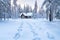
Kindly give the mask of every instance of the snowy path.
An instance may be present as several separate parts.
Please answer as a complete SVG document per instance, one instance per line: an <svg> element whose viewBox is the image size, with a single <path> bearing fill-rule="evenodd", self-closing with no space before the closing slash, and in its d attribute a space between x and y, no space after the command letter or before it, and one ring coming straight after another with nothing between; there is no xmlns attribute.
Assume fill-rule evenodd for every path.
<svg viewBox="0 0 60 40"><path fill-rule="evenodd" d="M40 19L21 19L17 21L15 20L16 21L12 20L14 21L10 21L3 23L5 22L0 23L0 40L60 40L60 24L59 26L60 22L60 21L56 21L50 22L46 20Z"/></svg>

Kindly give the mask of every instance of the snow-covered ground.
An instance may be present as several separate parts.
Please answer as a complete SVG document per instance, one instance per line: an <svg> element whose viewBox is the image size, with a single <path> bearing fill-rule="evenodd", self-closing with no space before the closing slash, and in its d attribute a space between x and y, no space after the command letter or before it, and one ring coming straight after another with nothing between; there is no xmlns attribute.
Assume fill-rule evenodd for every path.
<svg viewBox="0 0 60 40"><path fill-rule="evenodd" d="M0 22L0 40L60 40L60 20L55 20L52 22L47 21L49 20L43 19L9 19L11 20L1 21Z"/></svg>

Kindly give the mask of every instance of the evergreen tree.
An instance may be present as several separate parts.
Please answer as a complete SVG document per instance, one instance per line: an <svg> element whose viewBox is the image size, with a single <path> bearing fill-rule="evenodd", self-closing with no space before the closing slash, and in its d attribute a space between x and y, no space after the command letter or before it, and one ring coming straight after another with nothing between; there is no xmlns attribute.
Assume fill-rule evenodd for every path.
<svg viewBox="0 0 60 40"><path fill-rule="evenodd" d="M56 18L59 19L60 19L60 12L59 10L56 14Z"/></svg>
<svg viewBox="0 0 60 40"><path fill-rule="evenodd" d="M57 7L57 5L59 5L60 4L60 0L45 0L44 3L43 3L41 8L43 8L43 7L45 4L47 9L46 12L48 15L47 14L47 18L49 14L50 15L51 15L51 20L53 20L53 13L54 15ZM50 13L48 14L48 6L49 8L49 9ZM49 16L49 17L50 20L50 16ZM46 4L47 4L47 5L46 6ZM50 6L51 7L49 7L49 6Z"/></svg>
<svg viewBox="0 0 60 40"><path fill-rule="evenodd" d="M35 13L37 13L37 0L35 1L34 12Z"/></svg>
<svg viewBox="0 0 60 40"><path fill-rule="evenodd" d="M38 8L37 4L37 0L35 2L35 3L33 11L33 18L36 18L37 16L37 8Z"/></svg>
<svg viewBox="0 0 60 40"><path fill-rule="evenodd" d="M27 13L29 12L29 5L25 6L24 4L24 12Z"/></svg>
<svg viewBox="0 0 60 40"><path fill-rule="evenodd" d="M10 8L11 4L10 6L10 0L0 0L0 8L1 12L0 10L1 18L4 18L4 20L8 17L10 12L11 12Z"/></svg>
<svg viewBox="0 0 60 40"><path fill-rule="evenodd" d="M18 9L19 13L22 13L23 11L20 5L19 4Z"/></svg>

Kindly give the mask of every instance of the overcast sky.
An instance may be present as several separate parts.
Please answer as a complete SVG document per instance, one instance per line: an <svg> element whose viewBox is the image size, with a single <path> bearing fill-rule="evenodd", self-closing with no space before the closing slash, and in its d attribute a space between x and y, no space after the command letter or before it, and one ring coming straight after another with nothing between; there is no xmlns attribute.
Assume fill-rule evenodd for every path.
<svg viewBox="0 0 60 40"><path fill-rule="evenodd" d="M27 4L33 7L35 2L35 0L18 0L19 3L23 6L25 4ZM44 0L37 0L38 6L42 7L41 6Z"/></svg>
<svg viewBox="0 0 60 40"><path fill-rule="evenodd" d="M22 7L23 9L24 4L26 4L32 7L33 8L34 8L35 0L17 0L17 4L20 4ZM41 6L44 0L37 0L38 7L42 7Z"/></svg>

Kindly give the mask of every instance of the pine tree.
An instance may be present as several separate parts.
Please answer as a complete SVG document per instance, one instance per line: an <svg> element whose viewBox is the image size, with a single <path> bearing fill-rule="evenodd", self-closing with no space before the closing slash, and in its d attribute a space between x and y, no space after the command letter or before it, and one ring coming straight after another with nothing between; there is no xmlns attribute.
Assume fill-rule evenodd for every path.
<svg viewBox="0 0 60 40"><path fill-rule="evenodd" d="M48 14L48 10L46 10L47 11L47 14L48 14L47 16L48 17L48 15L51 15L51 20L53 20L53 14L55 14L54 9L56 11L57 6L60 4L60 0L45 0L44 3L43 3L41 8L43 8L44 5L46 5L46 7L48 9L48 7L49 7L49 11L51 12ZM49 16L49 19L50 19L50 16ZM47 3L48 5L46 5ZM50 7L49 6L50 6Z"/></svg>
<svg viewBox="0 0 60 40"><path fill-rule="evenodd" d="M35 1L34 12L35 13L37 13L37 0Z"/></svg>
<svg viewBox="0 0 60 40"><path fill-rule="evenodd" d="M29 5L25 6L24 4L24 12L27 13L29 12Z"/></svg>
<svg viewBox="0 0 60 40"><path fill-rule="evenodd" d="M33 11L33 18L36 18L37 16L37 8L38 8L37 4L37 0L35 2L35 3Z"/></svg>

